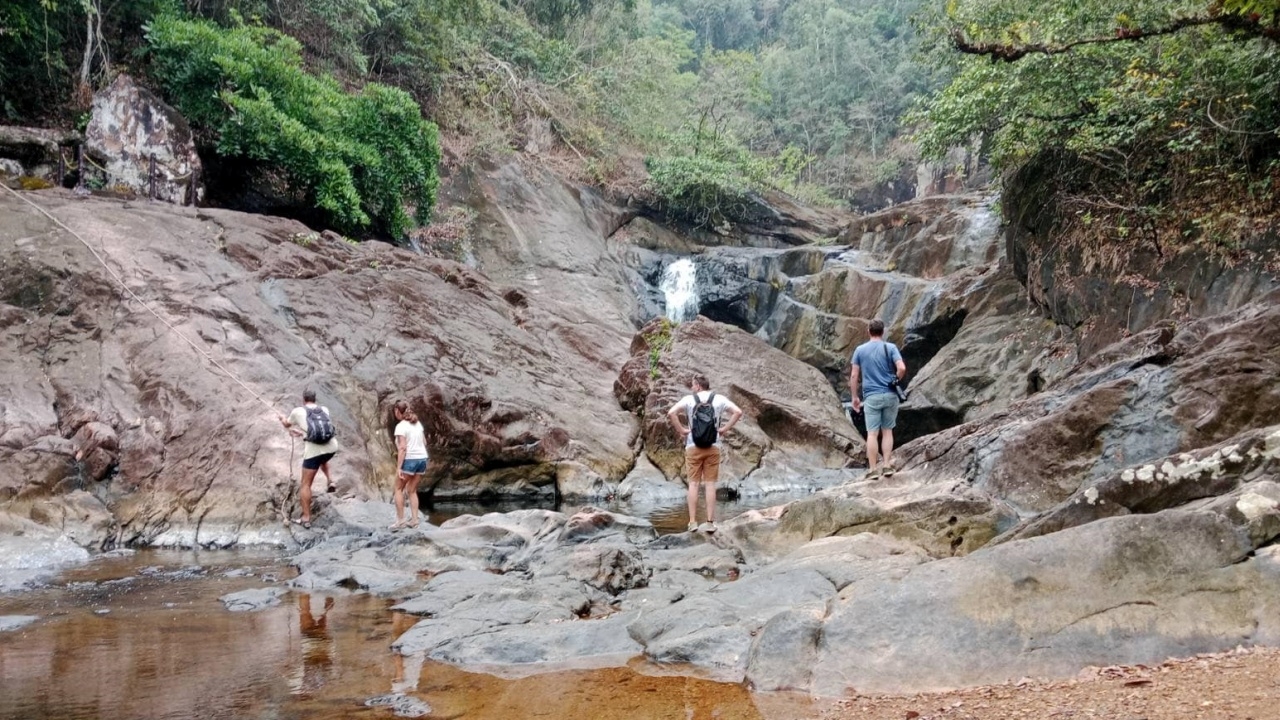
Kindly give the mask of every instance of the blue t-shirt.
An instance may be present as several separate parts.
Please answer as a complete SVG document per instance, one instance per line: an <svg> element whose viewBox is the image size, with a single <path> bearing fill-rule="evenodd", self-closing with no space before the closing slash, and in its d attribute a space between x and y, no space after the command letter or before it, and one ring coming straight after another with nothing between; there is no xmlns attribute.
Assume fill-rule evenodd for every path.
<svg viewBox="0 0 1280 720"><path fill-rule="evenodd" d="M894 344L881 340L871 340L857 347L852 356L851 362L860 368L863 394L863 399L872 395L892 392L890 384L897 376L896 363L902 359L899 350Z"/></svg>

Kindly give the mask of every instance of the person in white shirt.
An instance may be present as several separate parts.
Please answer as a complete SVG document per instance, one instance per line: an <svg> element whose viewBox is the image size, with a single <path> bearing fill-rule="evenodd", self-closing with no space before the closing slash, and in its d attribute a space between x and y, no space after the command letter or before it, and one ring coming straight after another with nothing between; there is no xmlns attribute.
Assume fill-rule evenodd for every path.
<svg viewBox="0 0 1280 720"><path fill-rule="evenodd" d="M698 373L693 376L690 385L693 393L685 396L668 411L668 419L679 436L685 438L686 475L688 486L687 498L689 518L688 531L700 527L696 521L699 483L704 487L707 519L703 529L707 532L715 532L716 489L721 461L719 436L731 431L742 415L742 410L726 397L711 391L709 382L705 375ZM728 420L723 419L727 410Z"/></svg>
<svg viewBox="0 0 1280 720"><path fill-rule="evenodd" d="M426 469L429 456L425 440L425 431L416 414L406 401L398 401L394 407L395 418L399 421L394 430L397 448L397 476L393 497L396 513L396 520L389 528L396 529L404 527L415 528L419 522L419 505L417 486ZM404 508L406 501L410 509L409 518L406 523Z"/></svg>
<svg viewBox="0 0 1280 720"><path fill-rule="evenodd" d="M337 489L329 469L329 462L339 450L328 408L317 405L315 390L305 389L303 395L304 405L294 409L288 417L282 416L278 417L283 426L293 437L304 438L300 493L301 517L292 521L310 530L311 524L312 483L318 471L323 473L327 481L327 492L334 493ZM322 439L326 433L328 438Z"/></svg>

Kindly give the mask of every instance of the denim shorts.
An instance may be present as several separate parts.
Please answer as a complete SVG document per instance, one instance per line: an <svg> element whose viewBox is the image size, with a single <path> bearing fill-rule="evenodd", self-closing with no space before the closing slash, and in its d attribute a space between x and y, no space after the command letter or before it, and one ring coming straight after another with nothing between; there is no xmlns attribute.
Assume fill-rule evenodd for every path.
<svg viewBox="0 0 1280 720"><path fill-rule="evenodd" d="M880 430L891 430L895 428L899 405L899 399L895 393L874 393L864 400L864 408L867 431Z"/></svg>
<svg viewBox="0 0 1280 720"><path fill-rule="evenodd" d="M414 475L423 474L426 470L428 459L406 459L403 463L400 469L401 473L408 475Z"/></svg>

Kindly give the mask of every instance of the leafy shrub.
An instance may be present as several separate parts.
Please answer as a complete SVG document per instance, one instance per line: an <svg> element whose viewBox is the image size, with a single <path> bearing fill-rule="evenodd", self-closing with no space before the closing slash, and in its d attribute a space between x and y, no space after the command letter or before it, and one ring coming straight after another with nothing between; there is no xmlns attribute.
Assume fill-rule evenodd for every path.
<svg viewBox="0 0 1280 720"><path fill-rule="evenodd" d="M793 190L799 172L810 159L793 146L774 157L764 157L753 153L729 135L708 135L696 131L680 134L668 145L683 153L646 157L646 166L650 175L648 187L668 214L699 226L709 227L731 222L749 222L760 219L756 215L763 210L755 195L770 188Z"/></svg>
<svg viewBox="0 0 1280 720"><path fill-rule="evenodd" d="M146 28L153 73L169 98L223 157L253 160L279 171L291 189L301 194L343 232L374 232L399 237L430 216L438 183L439 144L436 125L423 119L418 105L406 92L374 83L366 84L359 94L347 93L333 78L312 76L302 68L299 42L268 28L242 25L226 29L209 22L165 16L154 19ZM406 204L413 208L413 219L406 211Z"/></svg>

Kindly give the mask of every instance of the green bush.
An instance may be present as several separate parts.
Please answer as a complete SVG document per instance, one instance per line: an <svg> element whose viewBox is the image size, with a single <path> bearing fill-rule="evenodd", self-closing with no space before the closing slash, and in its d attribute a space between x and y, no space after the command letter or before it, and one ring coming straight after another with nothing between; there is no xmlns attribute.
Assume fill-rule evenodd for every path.
<svg viewBox="0 0 1280 720"><path fill-rule="evenodd" d="M401 238L415 223L429 219L438 183L439 144L436 125L423 119L418 104L404 91L369 82L358 94L345 91L334 78L309 75L303 68L299 42L268 28L242 25L225 29L209 22L165 16L154 19L146 28L152 72L171 100L223 157L250 159L280 172L292 191L300 193L344 233L373 232Z"/></svg>
<svg viewBox="0 0 1280 720"><path fill-rule="evenodd" d="M753 222L761 219L762 206L755 195L770 189L794 192L798 173L813 159L791 145L774 157L765 157L754 153L728 134L711 134L695 131L675 133L668 145L673 150L668 154L647 157L645 163L650 175L647 186L668 214L699 226L712 227L731 222Z"/></svg>

